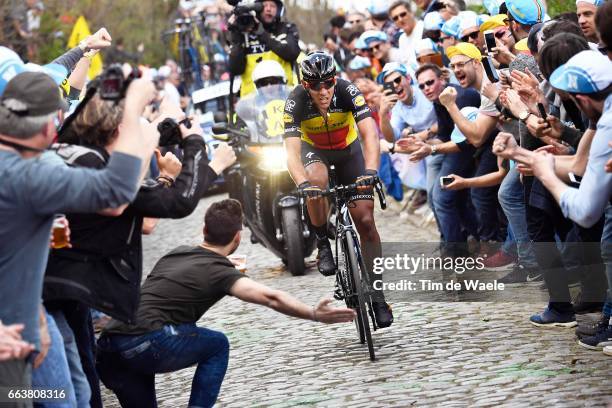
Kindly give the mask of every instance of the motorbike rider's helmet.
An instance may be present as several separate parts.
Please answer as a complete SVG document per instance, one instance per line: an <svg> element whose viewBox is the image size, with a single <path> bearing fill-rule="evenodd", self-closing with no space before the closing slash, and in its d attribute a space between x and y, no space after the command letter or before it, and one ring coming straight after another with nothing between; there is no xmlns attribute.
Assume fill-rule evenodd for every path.
<svg viewBox="0 0 612 408"><path fill-rule="evenodd" d="M252 80L257 89L270 85L277 85L286 84L287 80L285 71L278 61L270 60L263 60L256 65L252 73Z"/></svg>
<svg viewBox="0 0 612 408"><path fill-rule="evenodd" d="M336 77L336 68L333 57L321 51L315 51L308 54L304 60L300 64L302 79L307 82L320 82Z"/></svg>
<svg viewBox="0 0 612 408"><path fill-rule="evenodd" d="M276 17L274 21L274 24L278 23L284 15L285 8L282 0L255 0L255 2L262 3L265 1L273 1L276 3L277 7L277 12ZM259 14L258 17L259 19Z"/></svg>

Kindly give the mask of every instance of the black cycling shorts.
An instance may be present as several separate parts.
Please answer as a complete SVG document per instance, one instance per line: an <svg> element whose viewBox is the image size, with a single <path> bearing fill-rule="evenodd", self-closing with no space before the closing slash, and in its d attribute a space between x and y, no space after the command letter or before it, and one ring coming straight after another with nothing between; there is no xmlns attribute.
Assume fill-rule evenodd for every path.
<svg viewBox="0 0 612 408"><path fill-rule="evenodd" d="M359 176L365 175L365 163L360 142L356 141L352 143L347 147L340 150L318 149L306 142L302 141L301 146L301 160L305 168L314 163L321 162L329 169L331 165L335 165L336 185L342 185L353 184ZM351 201L362 200L373 200L373 194L356 193L351 197Z"/></svg>

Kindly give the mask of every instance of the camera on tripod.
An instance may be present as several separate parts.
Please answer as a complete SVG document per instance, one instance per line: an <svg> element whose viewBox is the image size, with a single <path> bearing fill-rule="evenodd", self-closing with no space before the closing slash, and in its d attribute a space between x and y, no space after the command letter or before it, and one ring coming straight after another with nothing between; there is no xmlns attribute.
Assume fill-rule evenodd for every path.
<svg viewBox="0 0 612 408"><path fill-rule="evenodd" d="M234 7L232 13L235 15L237 28L241 31L244 31L255 26L256 22L252 12L259 13L263 10L263 5L261 2L251 3L247 3L243 1L239 0L228 0L228 3Z"/></svg>
<svg viewBox="0 0 612 408"><path fill-rule="evenodd" d="M132 80L141 77L141 72L136 68L132 69L131 73L126 77L124 77L123 69L120 64L113 64L104 70L100 77L98 92L101 99L118 102L124 98L128 87Z"/></svg>

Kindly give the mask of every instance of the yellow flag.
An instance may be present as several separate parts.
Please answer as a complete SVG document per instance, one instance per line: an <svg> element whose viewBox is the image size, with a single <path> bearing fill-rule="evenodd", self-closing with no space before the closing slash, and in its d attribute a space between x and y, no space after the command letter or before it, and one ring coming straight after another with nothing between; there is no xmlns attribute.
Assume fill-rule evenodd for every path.
<svg viewBox="0 0 612 408"><path fill-rule="evenodd" d="M88 24L84 16L80 16L75 23L71 34L69 38L68 45L69 49L76 47L79 43L91 34ZM89 79L92 79L98 75L102 70L103 64L102 59L100 53L98 53L92 58L88 74Z"/></svg>

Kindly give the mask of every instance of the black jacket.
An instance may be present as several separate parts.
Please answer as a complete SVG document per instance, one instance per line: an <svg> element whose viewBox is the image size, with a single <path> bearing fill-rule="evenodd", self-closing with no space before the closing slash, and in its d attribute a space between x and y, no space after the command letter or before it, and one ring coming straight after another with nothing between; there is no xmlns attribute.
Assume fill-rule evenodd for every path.
<svg viewBox="0 0 612 408"><path fill-rule="evenodd" d="M266 29L259 35L253 34L249 34L249 47L246 46L245 41L244 34L235 28L231 28L230 37L231 47L229 59L229 67L230 73L237 76L243 74L246 68L247 62L246 56L250 54L258 54L268 51L272 51L282 59L294 64L300 53L299 43L299 34L295 24L286 22L281 22Z"/></svg>
<svg viewBox="0 0 612 408"><path fill-rule="evenodd" d="M159 183L148 183L141 187L135 199L119 217L109 217L96 214L67 214L71 230L71 249L51 250L44 282L43 297L44 301L77 300L104 312L117 319L128 322L133 320L139 301L139 293L142 276L142 249L141 230L144 217L165 218L182 218L193 212L202 196L218 175L207 165L206 145L201 136L194 135L184 139L182 171L170 189ZM82 155L70 163L77 166L99 168L105 166L109 156L103 148L93 148L90 153Z"/></svg>

